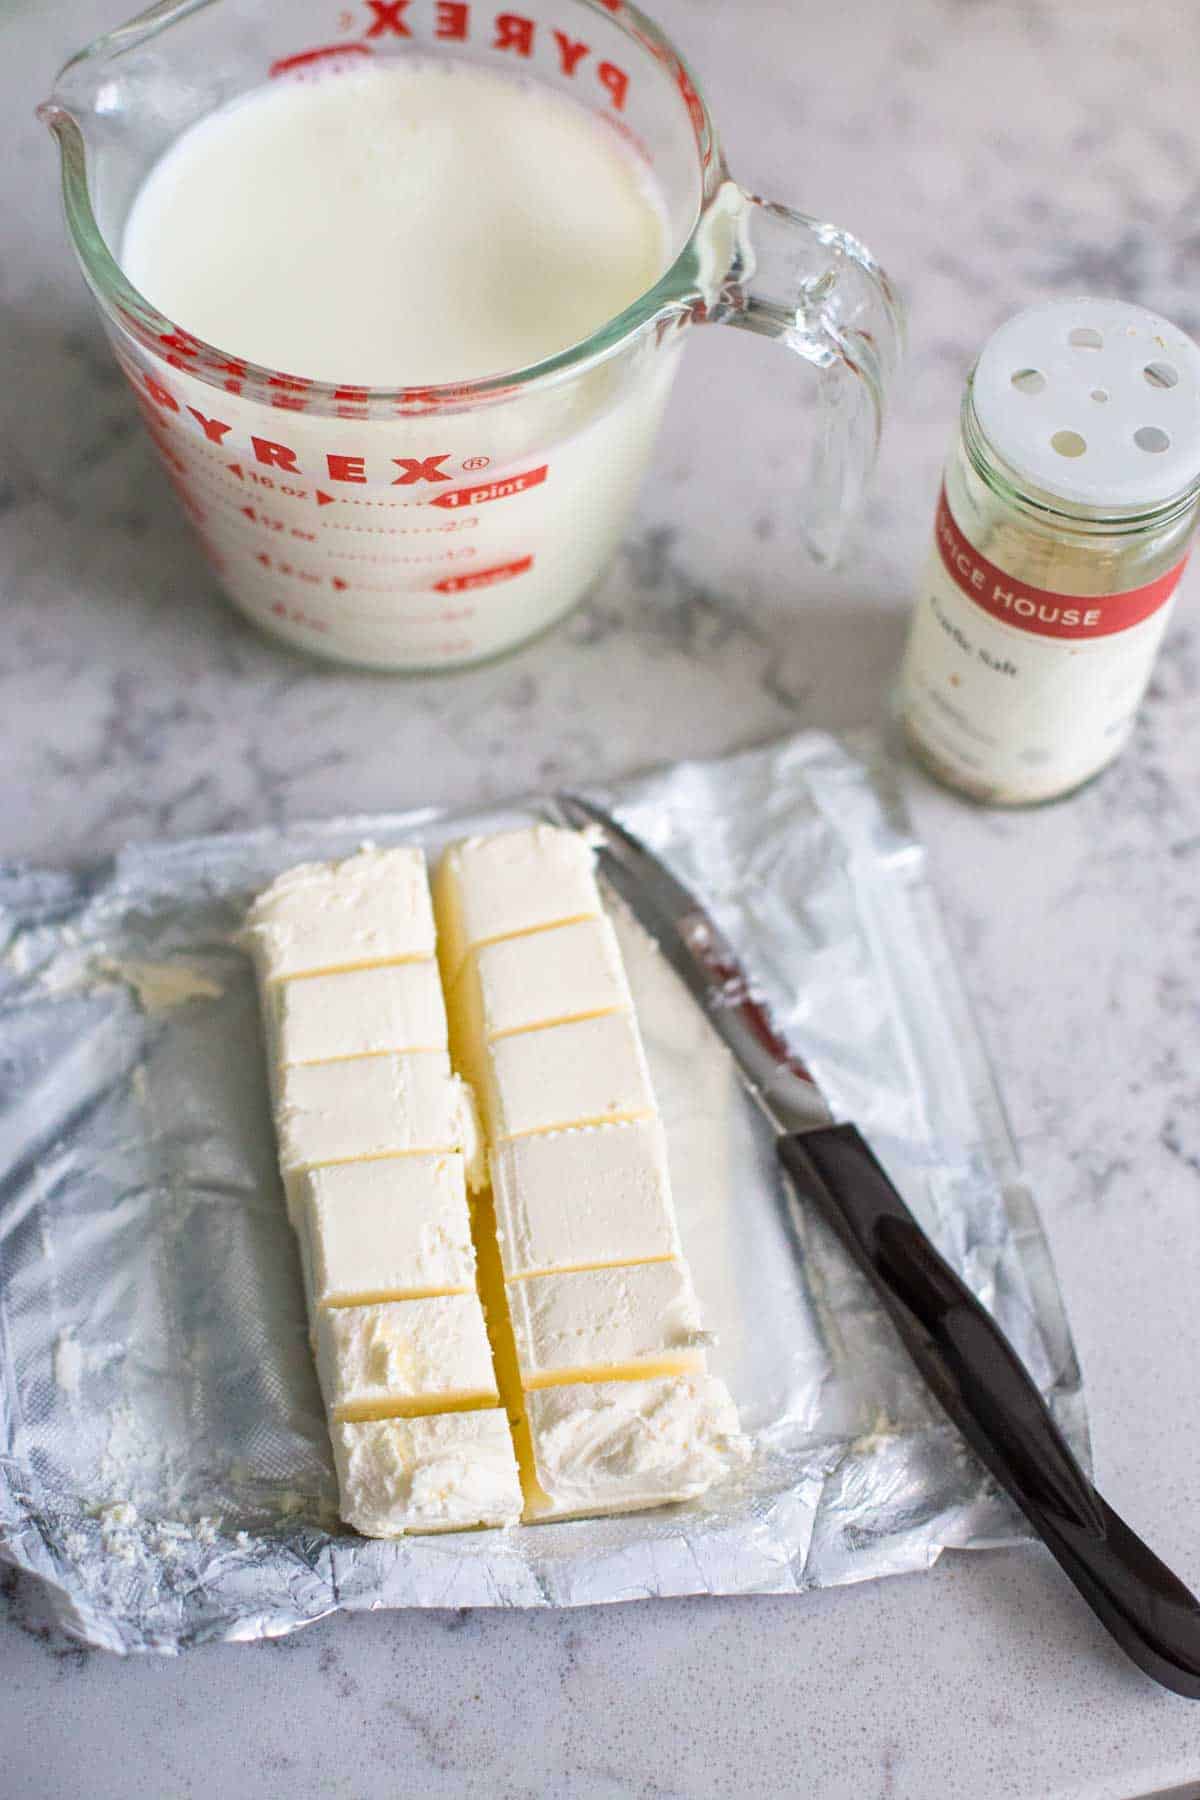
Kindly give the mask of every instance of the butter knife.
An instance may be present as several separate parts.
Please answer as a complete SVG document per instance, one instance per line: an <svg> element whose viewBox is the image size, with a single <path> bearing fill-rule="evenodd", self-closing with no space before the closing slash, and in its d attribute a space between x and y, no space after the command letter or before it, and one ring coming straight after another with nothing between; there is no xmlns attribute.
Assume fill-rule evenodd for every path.
<svg viewBox="0 0 1200 1800"><path fill-rule="evenodd" d="M732 1053L749 1093L775 1129L778 1157L800 1197L816 1206L875 1290L926 1384L985 1466L1013 1500L1114 1639L1146 1674L1175 1693L1200 1699L1200 1603L1103 1499L1076 1460L1034 1382L993 1318L934 1247L853 1123L836 1123L810 1072L781 1037L728 941L694 896L649 849L605 811L578 793L560 793L553 808L562 822L590 832L602 873L656 942Z"/></svg>

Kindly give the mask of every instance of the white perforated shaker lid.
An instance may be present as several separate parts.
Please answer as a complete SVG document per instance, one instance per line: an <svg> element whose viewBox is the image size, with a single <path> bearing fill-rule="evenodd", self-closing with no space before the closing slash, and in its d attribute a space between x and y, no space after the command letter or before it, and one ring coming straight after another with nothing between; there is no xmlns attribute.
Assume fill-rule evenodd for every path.
<svg viewBox="0 0 1200 1800"><path fill-rule="evenodd" d="M1200 348L1176 326L1139 306L1113 300L1081 299L1046 302L1019 313L992 336L982 353L973 378L974 405L979 424L994 450L1025 480L1067 502L1105 510L1136 510L1165 502L1187 491L1200 477Z"/></svg>

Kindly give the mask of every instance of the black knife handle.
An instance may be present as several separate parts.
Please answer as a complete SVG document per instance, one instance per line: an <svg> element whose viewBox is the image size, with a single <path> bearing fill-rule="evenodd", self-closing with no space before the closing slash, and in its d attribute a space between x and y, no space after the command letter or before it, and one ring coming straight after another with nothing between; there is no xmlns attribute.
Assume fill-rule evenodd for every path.
<svg viewBox="0 0 1200 1800"><path fill-rule="evenodd" d="M1139 1667L1169 1690L1200 1699L1200 1603L1103 1500L1078 1464L1030 1376L996 1323L925 1235L858 1131L849 1124L779 1138L777 1155L803 1197L814 1201L876 1290L928 1387L998 1482L1006 1489L1110 1633Z"/></svg>

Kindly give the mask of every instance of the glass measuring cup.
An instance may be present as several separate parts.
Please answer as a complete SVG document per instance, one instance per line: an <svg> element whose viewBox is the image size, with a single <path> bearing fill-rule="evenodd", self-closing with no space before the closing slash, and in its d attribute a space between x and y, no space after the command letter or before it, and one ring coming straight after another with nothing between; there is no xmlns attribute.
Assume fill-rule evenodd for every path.
<svg viewBox="0 0 1200 1800"><path fill-rule="evenodd" d="M520 12L473 0L292 0L283 8L252 0L165 0L71 59L40 111L59 142L68 230L111 342L179 498L230 598L257 624L322 656L384 670L417 671L468 665L510 649L567 613L601 572L620 537L689 328L703 321L727 322L774 338L814 367L818 411L802 487L809 540L819 558L832 556L874 461L886 392L901 340L898 308L886 278L864 247L844 232L748 194L730 178L706 104L682 58L648 18L622 0L518 0ZM199 339L152 307L125 278L117 260L127 214L149 168L184 129L263 82L319 80L374 57L460 55L548 83L578 99L648 162L668 208L671 260L660 281L585 341L525 369L472 382L387 389L333 385L249 362Z"/></svg>

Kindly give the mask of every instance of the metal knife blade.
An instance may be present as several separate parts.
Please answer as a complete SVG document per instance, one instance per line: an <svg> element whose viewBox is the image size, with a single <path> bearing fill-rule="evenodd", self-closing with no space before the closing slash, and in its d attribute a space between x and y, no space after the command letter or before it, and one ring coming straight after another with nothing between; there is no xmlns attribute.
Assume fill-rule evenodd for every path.
<svg viewBox="0 0 1200 1800"><path fill-rule="evenodd" d="M588 831L595 846L601 874L626 903L705 1012L737 1062L750 1093L780 1133L801 1132L832 1124L832 1115L810 1071L776 1030L765 1002L746 973L731 944L694 895L664 863L608 813L578 793L562 792L555 796L556 809L571 826Z"/></svg>

